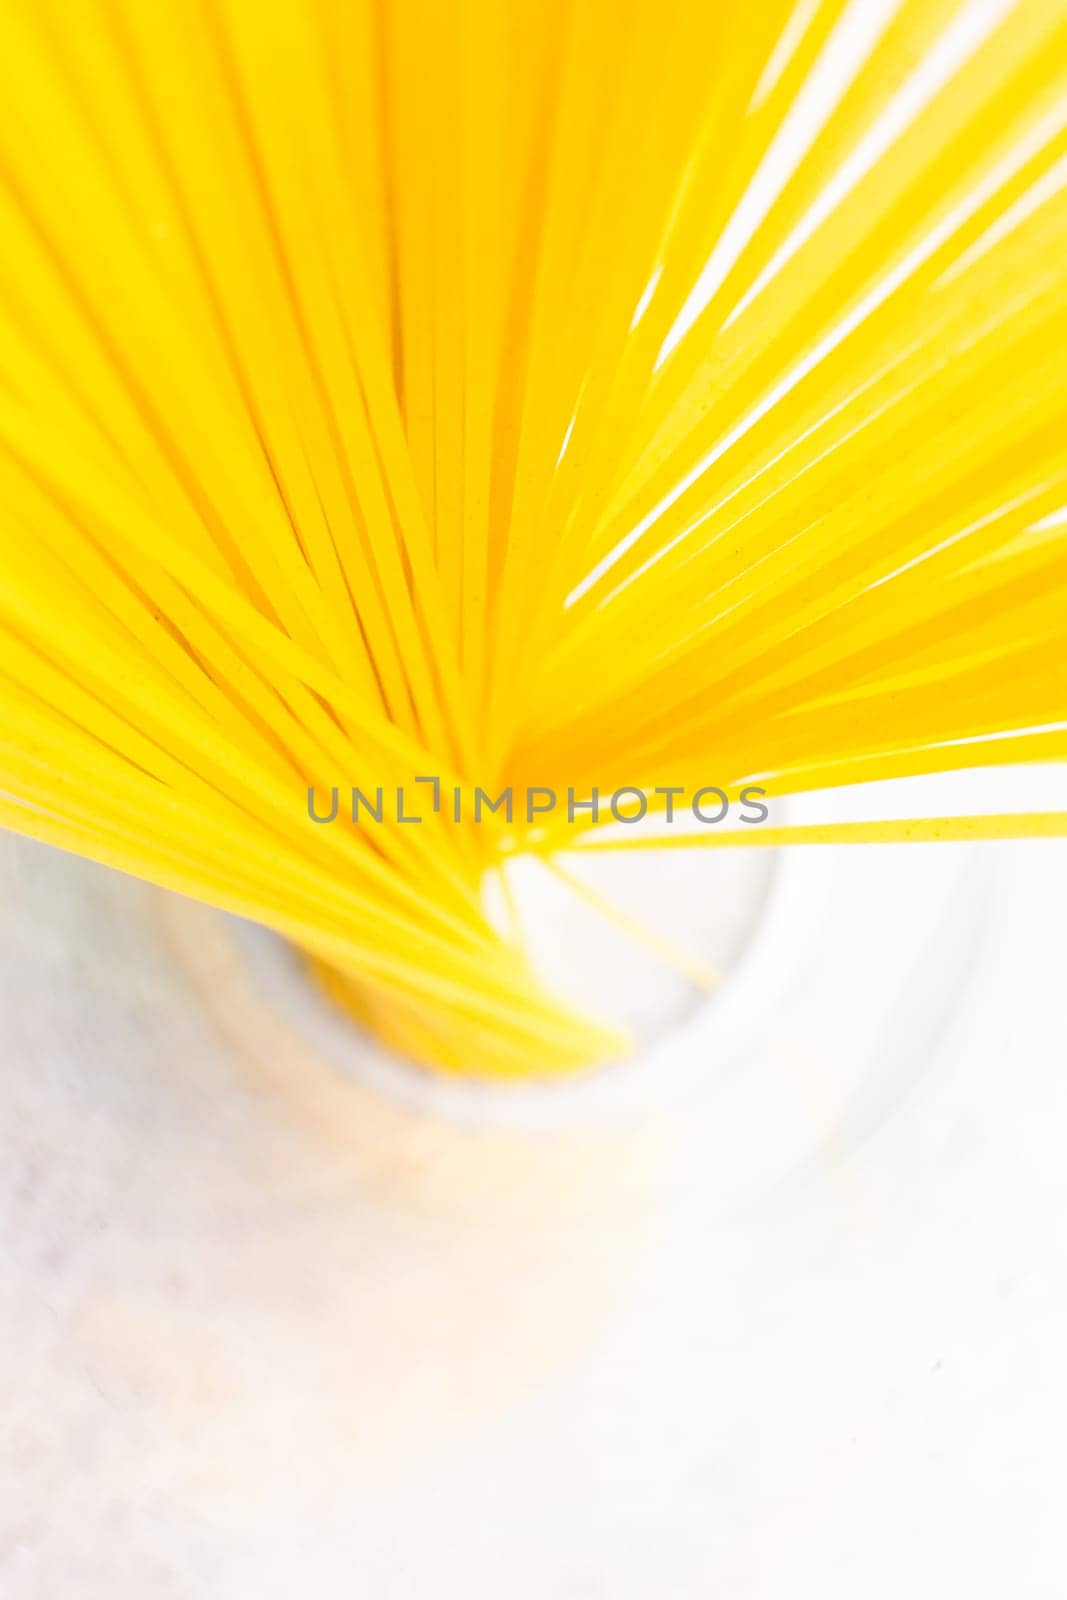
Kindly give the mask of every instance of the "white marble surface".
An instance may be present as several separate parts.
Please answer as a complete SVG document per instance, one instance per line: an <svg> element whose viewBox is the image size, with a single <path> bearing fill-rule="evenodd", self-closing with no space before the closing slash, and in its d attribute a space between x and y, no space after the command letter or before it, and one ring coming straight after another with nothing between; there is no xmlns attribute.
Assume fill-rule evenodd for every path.
<svg viewBox="0 0 1067 1600"><path fill-rule="evenodd" d="M376 1600L717 1596L740 1600L1058 1597L1067 1591L1061 1509L1067 1349L1067 845L797 852L766 935L775 984L745 975L663 1061L662 1091L638 1067L629 1090L557 1096L547 1112L399 1090L306 1003L286 960L224 919L58 855L0 840L0 1428L0 1592L6 1600L258 1600L365 1595Z"/></svg>

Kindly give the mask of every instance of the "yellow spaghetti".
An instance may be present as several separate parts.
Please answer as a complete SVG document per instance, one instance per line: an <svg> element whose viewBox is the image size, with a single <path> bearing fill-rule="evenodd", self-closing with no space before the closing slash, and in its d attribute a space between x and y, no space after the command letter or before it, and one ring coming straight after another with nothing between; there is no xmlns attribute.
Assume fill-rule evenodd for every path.
<svg viewBox="0 0 1067 1600"><path fill-rule="evenodd" d="M308 950L329 984L390 1046L437 1067L505 1076L562 1071L621 1049L625 1041L547 995L482 907L482 875L508 854L620 847L589 812L453 820L452 799L544 786L583 795L635 786L655 813L670 786L758 786L773 796L937 770L1067 757L1067 197L1067 6L1055 0L164 0L7 0L0 31L0 823L270 925ZM1015 815L805 828L698 828L700 844L1067 833L1066 817ZM411 789L435 777L444 800L417 825L350 820L348 792ZM308 790L322 807L340 785L341 814L327 827L310 820ZM681 840L632 829L621 842L658 849Z"/></svg>

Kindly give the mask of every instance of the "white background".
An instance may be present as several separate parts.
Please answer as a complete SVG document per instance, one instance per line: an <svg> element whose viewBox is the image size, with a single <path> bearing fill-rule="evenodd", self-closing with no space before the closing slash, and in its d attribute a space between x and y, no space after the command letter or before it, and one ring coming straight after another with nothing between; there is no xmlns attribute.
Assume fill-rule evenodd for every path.
<svg viewBox="0 0 1067 1600"><path fill-rule="evenodd" d="M1062 1509L1067 1389L1067 1160L1067 843L790 851L754 938L717 1001L645 1060L590 1089L499 1097L437 1091L360 1053L269 940L119 876L7 839L0 841L0 1040L5 1068L0 1093L0 1591L6 1599L271 1600L276 1596L461 1597L722 1596L732 1600L1060 1597L1067 1591ZM944 804L1055 804L1064 777L1047 774L943 784ZM872 814L889 814L884 795L863 798Z"/></svg>

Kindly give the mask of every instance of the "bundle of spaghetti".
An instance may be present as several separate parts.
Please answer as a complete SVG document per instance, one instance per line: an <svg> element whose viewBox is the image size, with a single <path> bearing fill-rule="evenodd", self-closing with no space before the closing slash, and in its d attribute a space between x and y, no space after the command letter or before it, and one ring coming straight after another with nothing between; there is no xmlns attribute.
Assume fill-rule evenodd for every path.
<svg viewBox="0 0 1067 1600"><path fill-rule="evenodd" d="M395 789L431 775L450 791L640 787L655 812L664 787L757 783L774 796L956 768L1067 758L1067 296L1067 7L1055 0L538 0L163 0L8 0L0 34L0 823L270 926L306 949L327 983L389 1046L439 1068L507 1076L564 1071L626 1048L618 1030L577 1014L541 987L516 939L486 914L483 879L509 855L619 847L591 815L473 819L430 807L419 825L310 822L307 791ZM1067 833L1063 815L1018 815L701 832L701 844ZM679 843L629 829L624 845Z"/></svg>

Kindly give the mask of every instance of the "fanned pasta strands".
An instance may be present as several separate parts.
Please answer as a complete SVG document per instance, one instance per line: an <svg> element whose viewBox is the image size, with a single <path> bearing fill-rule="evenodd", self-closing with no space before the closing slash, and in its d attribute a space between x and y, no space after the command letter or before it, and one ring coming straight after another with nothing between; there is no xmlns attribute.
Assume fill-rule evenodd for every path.
<svg viewBox="0 0 1067 1600"><path fill-rule="evenodd" d="M1067 29L1064 0L545 0L536 7L489 0L8 0L0 28L0 815L3 826L266 924L301 946L326 989L391 1049L443 1071L511 1078L567 1072L626 1050L627 1038L543 991L515 929L500 931L486 910L482 883L522 852L704 986L715 976L665 937L636 927L561 865L589 852L1065 836L1063 812L671 828L671 794L756 786L773 798L965 768L1067 759ZM566 797L625 790L654 824L607 832L611 811L569 813Z"/></svg>

